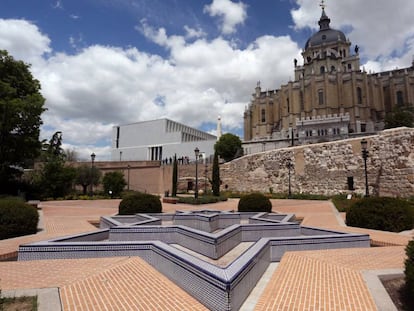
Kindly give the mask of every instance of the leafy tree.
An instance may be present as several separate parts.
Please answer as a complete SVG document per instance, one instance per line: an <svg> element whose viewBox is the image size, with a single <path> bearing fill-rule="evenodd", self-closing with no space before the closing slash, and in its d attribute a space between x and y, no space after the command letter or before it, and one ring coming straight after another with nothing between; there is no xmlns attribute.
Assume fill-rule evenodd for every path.
<svg viewBox="0 0 414 311"><path fill-rule="evenodd" d="M219 166L218 155L217 150L214 154L212 172L212 187L213 195L216 196L220 196L220 177Z"/></svg>
<svg viewBox="0 0 414 311"><path fill-rule="evenodd" d="M124 178L124 177L123 173L116 171L112 172L110 172L105 174L102 181L105 193L109 193L109 191L111 191L113 196L119 197L124 188L127 184Z"/></svg>
<svg viewBox="0 0 414 311"><path fill-rule="evenodd" d="M62 132L56 132L50 140L48 144L43 144L43 150L41 159L44 161L40 174L39 182L41 191L44 197L48 198L49 197L56 198L63 197L72 191L72 185L76 175L76 170L72 167L65 166L65 153L61 147L62 143Z"/></svg>
<svg viewBox="0 0 414 311"><path fill-rule="evenodd" d="M397 107L396 109L385 116L385 128L387 129L399 127L414 127L414 108L412 107Z"/></svg>
<svg viewBox="0 0 414 311"><path fill-rule="evenodd" d="M17 61L4 50L0 50L0 193L15 192L16 189L10 189L10 186L22 172L20 168L25 167L30 160L34 160L39 154L41 148L41 144L39 138L40 127L42 123L41 118L41 114L45 111L44 104L45 100L40 91L41 87L39 81L35 80L29 70L30 66L21 61Z"/></svg>
<svg viewBox="0 0 414 311"><path fill-rule="evenodd" d="M87 190L90 185L92 184L96 186L97 185L98 185L102 175L100 170L96 167L89 167L91 166L85 164L80 166L76 168L76 173L75 184L80 185L82 186L83 190L83 194L87 194Z"/></svg>
<svg viewBox="0 0 414 311"><path fill-rule="evenodd" d="M178 175L178 171L177 158L175 153L173 163L173 168L172 185L172 196L175 197L176 197L177 193Z"/></svg>
<svg viewBox="0 0 414 311"><path fill-rule="evenodd" d="M218 154L219 156L223 158L226 162L232 160L238 155L240 156L242 154L241 141L239 137L235 135L230 133L225 133L227 134L222 135L215 145L215 150Z"/></svg>

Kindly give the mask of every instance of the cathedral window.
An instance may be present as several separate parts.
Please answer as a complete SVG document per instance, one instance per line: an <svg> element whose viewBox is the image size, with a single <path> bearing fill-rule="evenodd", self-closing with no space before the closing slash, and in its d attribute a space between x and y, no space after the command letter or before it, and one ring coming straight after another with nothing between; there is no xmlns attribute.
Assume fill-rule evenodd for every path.
<svg viewBox="0 0 414 311"><path fill-rule="evenodd" d="M320 74L326 73L325 72L325 68L326 67L322 66L320 68Z"/></svg>
<svg viewBox="0 0 414 311"><path fill-rule="evenodd" d="M324 93L322 89L321 89L319 90L318 91L318 99L319 105L324 105Z"/></svg>
<svg viewBox="0 0 414 311"><path fill-rule="evenodd" d="M359 87L357 87L357 99L358 105L362 105L362 89Z"/></svg>
<svg viewBox="0 0 414 311"><path fill-rule="evenodd" d="M403 92L401 91L397 91L396 95L397 97L397 106L399 106L400 107L404 105Z"/></svg>
<svg viewBox="0 0 414 311"><path fill-rule="evenodd" d="M266 122L266 111L267 110L263 109L261 111L261 122L264 123Z"/></svg>
<svg viewBox="0 0 414 311"><path fill-rule="evenodd" d="M303 91L300 91L300 103L301 111L304 111L305 109L304 104L304 100Z"/></svg>

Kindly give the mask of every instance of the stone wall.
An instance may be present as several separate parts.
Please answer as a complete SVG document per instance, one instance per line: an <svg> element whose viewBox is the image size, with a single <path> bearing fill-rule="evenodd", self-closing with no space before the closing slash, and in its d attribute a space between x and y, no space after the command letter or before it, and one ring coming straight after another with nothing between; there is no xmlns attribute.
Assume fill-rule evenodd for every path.
<svg viewBox="0 0 414 311"><path fill-rule="evenodd" d="M289 177L289 170L286 164L290 161L294 166L291 170L291 188L293 193L306 193L331 195L341 193L365 193L365 185L364 162L361 155L361 137L346 140L286 148L259 153L242 157L231 162L221 165L220 174L223 186L227 185L229 190L240 191L253 191L283 193L288 193ZM384 131L376 135L364 137L368 140L369 157L367 161L368 181L370 194L385 196L396 196L405 197L414 195L414 128L399 128ZM354 190L349 190L348 181L353 180Z"/></svg>

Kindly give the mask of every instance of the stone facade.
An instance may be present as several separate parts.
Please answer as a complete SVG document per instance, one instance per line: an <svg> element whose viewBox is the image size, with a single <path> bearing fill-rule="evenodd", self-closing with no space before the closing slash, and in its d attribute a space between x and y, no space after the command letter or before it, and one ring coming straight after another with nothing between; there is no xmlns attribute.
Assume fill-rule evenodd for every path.
<svg viewBox="0 0 414 311"><path fill-rule="evenodd" d="M409 67L379 73L367 72L360 68L359 48L357 46L351 51L351 43L341 31L330 28L330 20L323 9L319 24L321 29L309 39L303 51L303 65L299 65L296 59L294 63L294 79L274 90L262 90L259 82L252 97L251 103L247 106L244 115L244 155L267 150L273 146L282 147L293 145L338 140L358 135L374 134L384 129L384 121L386 114L397 108L414 107L414 63Z"/></svg>
<svg viewBox="0 0 414 311"><path fill-rule="evenodd" d="M289 177L288 162L292 163L291 174L291 188L293 193L306 193L331 195L341 193L365 193L365 184L364 163L361 153L361 137L338 141L285 148L248 155L222 165L220 170L220 174L223 185L234 191L253 191L283 193L288 193ZM368 181L370 194L383 196L406 197L414 195L414 128L399 128L383 131L376 135L367 136L369 156L367 160Z"/></svg>

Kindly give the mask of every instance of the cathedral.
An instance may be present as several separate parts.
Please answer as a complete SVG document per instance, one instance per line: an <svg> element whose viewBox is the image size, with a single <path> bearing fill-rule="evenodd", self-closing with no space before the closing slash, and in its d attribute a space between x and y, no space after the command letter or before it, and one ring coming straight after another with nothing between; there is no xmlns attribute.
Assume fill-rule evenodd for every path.
<svg viewBox="0 0 414 311"><path fill-rule="evenodd" d="M251 101L244 113L244 152L247 154L299 144L315 143L342 139L359 135L370 134L384 129L384 116L397 107L405 107L412 106L414 102L414 61L411 67L376 73L368 73L360 68L359 47L352 45L343 32L330 27L330 20L325 11L325 7L322 1L322 13L319 23L320 29L308 39L302 52L303 66L298 65L298 60L293 60L295 79L277 89L263 91L258 83Z"/></svg>

